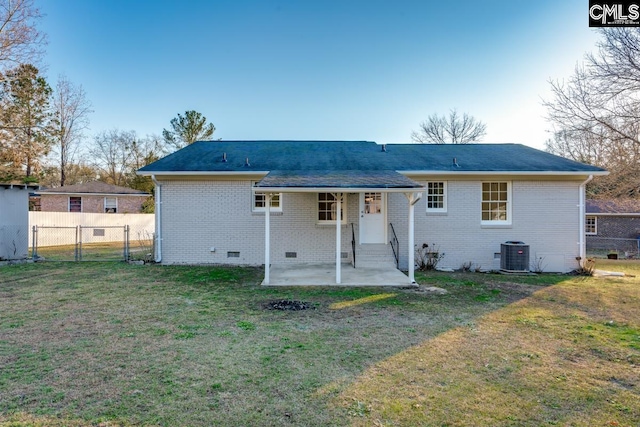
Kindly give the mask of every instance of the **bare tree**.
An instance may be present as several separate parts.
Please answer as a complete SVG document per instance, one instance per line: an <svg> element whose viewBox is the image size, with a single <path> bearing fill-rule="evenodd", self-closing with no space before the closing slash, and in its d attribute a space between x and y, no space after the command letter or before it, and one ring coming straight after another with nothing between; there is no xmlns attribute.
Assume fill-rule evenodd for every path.
<svg viewBox="0 0 640 427"><path fill-rule="evenodd" d="M76 163L68 163L66 167L66 176L65 185L82 184L94 181L100 177L100 171L96 167L89 164L84 160L80 160ZM60 168L56 165L50 165L44 168L42 177L39 181L40 184L46 187L52 188L60 186Z"/></svg>
<svg viewBox="0 0 640 427"><path fill-rule="evenodd" d="M640 143L640 28L608 28L599 30L602 38L597 45L597 52L586 55L584 63L577 66L573 75L568 81L549 81L555 99L544 101L555 136L547 145L548 151L606 168L611 172L609 176L596 178L589 190L592 196L605 197L640 197L640 164L638 154Z"/></svg>
<svg viewBox="0 0 640 427"><path fill-rule="evenodd" d="M607 28L600 31L603 38L598 44L598 52L594 54L587 54L585 64L577 66L573 76L566 83L562 81L550 81L555 100L543 102L548 110L548 117L556 129L585 132L597 135L607 130L610 140L629 140L640 145L640 140L634 124L640 121L640 103L638 97L640 93L640 28Z"/></svg>
<svg viewBox="0 0 640 427"><path fill-rule="evenodd" d="M133 150L137 137L134 131L123 131L116 129L102 132L95 136L93 145L90 150L90 154L96 166L100 171L101 180L108 183L122 186L126 184L127 174L129 170L133 156Z"/></svg>
<svg viewBox="0 0 640 427"><path fill-rule="evenodd" d="M436 144L466 144L479 141L486 135L486 125L466 113L460 116L454 108L448 116L441 116L434 114L428 117L426 121L422 122L418 131L412 132L411 137L414 142Z"/></svg>
<svg viewBox="0 0 640 427"><path fill-rule="evenodd" d="M68 165L74 163L76 154L84 136L83 133L87 128L89 123L88 115L92 112L90 102L86 99L86 95L82 86L73 84L64 76L60 76L58 80L54 96L53 105L57 118L56 127L54 134L54 150L57 158L56 162L59 168L60 186L64 186L66 182Z"/></svg>
<svg viewBox="0 0 640 427"><path fill-rule="evenodd" d="M172 145L179 149L199 140L206 140L212 137L216 127L211 123L206 124L207 120L201 113L191 110L185 112L184 117L180 114L170 122L171 130L163 129L163 137L168 145Z"/></svg>
<svg viewBox="0 0 640 427"><path fill-rule="evenodd" d="M607 176L596 177L590 184L587 189L588 196L592 198L631 198L640 196L640 175L639 171L640 159L640 146L629 140L623 140L616 138L610 138L606 132L596 134L592 132L572 131L557 131L551 140L547 141L546 148L549 152L581 162L603 167L611 173Z"/></svg>
<svg viewBox="0 0 640 427"><path fill-rule="evenodd" d="M132 146L132 154L127 177L127 185L132 188L152 193L154 188L154 185L150 177L137 175L136 171L141 168L159 159L166 154L166 147L163 139L156 135L148 135L147 137L136 140Z"/></svg>
<svg viewBox="0 0 640 427"><path fill-rule="evenodd" d="M43 53L42 49L45 43L45 36L36 29L36 23L41 19L42 15L38 9L34 5L34 0L0 0L0 67L5 65L14 66L21 63L33 63L37 61Z"/></svg>

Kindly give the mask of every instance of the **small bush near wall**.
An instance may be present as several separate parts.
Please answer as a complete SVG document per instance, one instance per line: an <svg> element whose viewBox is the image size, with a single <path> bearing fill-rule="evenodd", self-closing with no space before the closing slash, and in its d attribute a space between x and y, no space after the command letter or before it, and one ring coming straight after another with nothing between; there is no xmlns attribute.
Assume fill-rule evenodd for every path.
<svg viewBox="0 0 640 427"><path fill-rule="evenodd" d="M416 246L415 255L415 262L417 266L420 271L435 270L438 264L444 257L445 253L439 251L439 247L433 243L430 247L428 243L424 243L420 246Z"/></svg>

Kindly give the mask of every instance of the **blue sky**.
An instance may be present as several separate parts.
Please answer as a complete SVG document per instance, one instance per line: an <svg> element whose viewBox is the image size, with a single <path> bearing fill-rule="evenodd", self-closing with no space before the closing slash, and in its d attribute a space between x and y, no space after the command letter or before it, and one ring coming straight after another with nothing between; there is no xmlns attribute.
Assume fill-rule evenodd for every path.
<svg viewBox="0 0 640 427"><path fill-rule="evenodd" d="M567 79L586 52L594 49L598 36L588 28L587 4L584 0L380 1L331 0L313 1L253 1L39 0L39 6L46 15L40 27L48 34L46 73L53 87L59 73L83 86L93 106L90 134L109 129L135 130L139 135L160 134L174 116L192 108L202 113L216 126L215 139L285 139L372 140L382 143L409 142L411 132L431 113L445 114L454 107L487 123L485 142L517 142L543 149L549 127L540 98L550 98L548 79Z"/></svg>

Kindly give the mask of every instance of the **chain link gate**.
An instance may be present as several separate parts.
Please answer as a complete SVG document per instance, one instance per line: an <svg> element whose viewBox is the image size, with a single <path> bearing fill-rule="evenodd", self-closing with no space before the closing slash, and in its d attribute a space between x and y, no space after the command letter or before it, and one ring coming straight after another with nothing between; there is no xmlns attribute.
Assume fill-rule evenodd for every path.
<svg viewBox="0 0 640 427"><path fill-rule="evenodd" d="M73 226L69 227L59 226L36 226L32 226L32 259L37 260L64 261L128 261L130 257L130 229L129 225L119 226Z"/></svg>

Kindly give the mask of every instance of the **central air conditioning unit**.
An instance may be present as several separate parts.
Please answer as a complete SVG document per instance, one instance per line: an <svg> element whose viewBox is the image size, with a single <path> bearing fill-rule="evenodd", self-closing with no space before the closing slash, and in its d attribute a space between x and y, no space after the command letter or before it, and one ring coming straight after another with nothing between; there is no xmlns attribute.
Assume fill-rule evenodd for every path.
<svg viewBox="0 0 640 427"><path fill-rule="evenodd" d="M501 245L501 253L500 270L508 272L528 272L530 263L529 260L529 245L524 244L524 242L516 241L507 241Z"/></svg>

